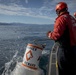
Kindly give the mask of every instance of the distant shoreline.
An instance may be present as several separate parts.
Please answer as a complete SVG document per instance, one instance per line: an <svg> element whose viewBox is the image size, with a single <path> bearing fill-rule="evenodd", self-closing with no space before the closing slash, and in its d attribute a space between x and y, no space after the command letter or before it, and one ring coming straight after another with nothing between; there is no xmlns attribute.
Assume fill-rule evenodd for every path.
<svg viewBox="0 0 76 75"><path fill-rule="evenodd" d="M0 21L0 25L54 25L52 24L31 24L19 23L1 23Z"/></svg>

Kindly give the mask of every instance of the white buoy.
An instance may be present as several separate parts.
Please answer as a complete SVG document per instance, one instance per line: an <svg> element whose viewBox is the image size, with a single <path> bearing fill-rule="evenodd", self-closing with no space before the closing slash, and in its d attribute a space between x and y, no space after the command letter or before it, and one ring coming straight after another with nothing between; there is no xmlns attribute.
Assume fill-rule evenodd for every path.
<svg viewBox="0 0 76 75"><path fill-rule="evenodd" d="M31 44L28 44L26 48L26 49L23 60L23 65L29 68L33 69L37 69L39 64L39 60L42 54L42 52L43 48L40 46L35 45Z"/></svg>
<svg viewBox="0 0 76 75"><path fill-rule="evenodd" d="M17 64L15 69L14 70L11 74L12 75L44 75L43 70L42 71L39 67L39 61L42 54L43 47L40 45L28 44L26 48L26 50L23 58L23 62Z"/></svg>
<svg viewBox="0 0 76 75"><path fill-rule="evenodd" d="M14 70L11 74L12 75L44 75L43 70L42 71L39 67L37 70L32 69L22 66L22 63L18 63L16 66L16 68Z"/></svg>

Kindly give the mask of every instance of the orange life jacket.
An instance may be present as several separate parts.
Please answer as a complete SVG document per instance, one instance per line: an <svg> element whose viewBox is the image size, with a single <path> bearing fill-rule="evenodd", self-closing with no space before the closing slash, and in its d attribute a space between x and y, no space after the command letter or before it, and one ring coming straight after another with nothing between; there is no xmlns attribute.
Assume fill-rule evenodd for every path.
<svg viewBox="0 0 76 75"><path fill-rule="evenodd" d="M49 33L50 34L50 38L56 41L61 39L61 42L64 41L62 42L66 41L66 44L68 42L68 44L69 42L71 46L76 46L76 20L70 15L69 14L67 11L66 13L64 13L57 17L54 25L54 29L53 32ZM62 37L63 39L60 38ZM66 38L66 36L67 36L67 37ZM68 40L68 41L67 41L67 40Z"/></svg>

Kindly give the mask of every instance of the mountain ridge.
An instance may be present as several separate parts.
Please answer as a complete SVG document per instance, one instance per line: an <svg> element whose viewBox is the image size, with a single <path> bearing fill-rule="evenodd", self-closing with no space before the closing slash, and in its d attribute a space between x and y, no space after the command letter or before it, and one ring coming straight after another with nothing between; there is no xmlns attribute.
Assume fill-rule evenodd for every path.
<svg viewBox="0 0 76 75"><path fill-rule="evenodd" d="M0 22L0 25L54 25L52 24L33 24L21 23L4 23Z"/></svg>

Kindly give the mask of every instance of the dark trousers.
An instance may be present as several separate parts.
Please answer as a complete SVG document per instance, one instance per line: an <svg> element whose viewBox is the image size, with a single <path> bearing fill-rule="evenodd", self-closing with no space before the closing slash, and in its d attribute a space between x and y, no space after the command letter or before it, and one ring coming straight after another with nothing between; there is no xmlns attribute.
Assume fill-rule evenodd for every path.
<svg viewBox="0 0 76 75"><path fill-rule="evenodd" d="M58 67L59 75L76 75L76 46L69 48L65 48L59 47L58 51L57 56Z"/></svg>

